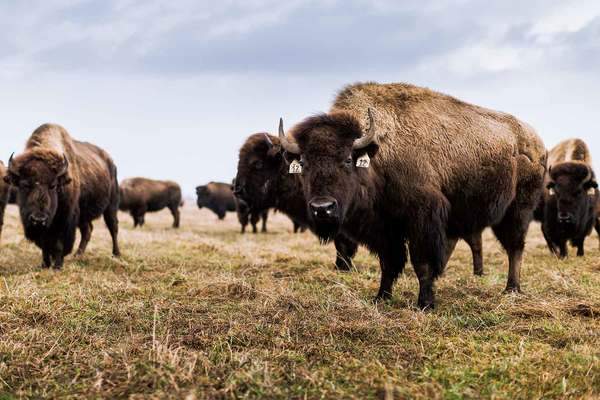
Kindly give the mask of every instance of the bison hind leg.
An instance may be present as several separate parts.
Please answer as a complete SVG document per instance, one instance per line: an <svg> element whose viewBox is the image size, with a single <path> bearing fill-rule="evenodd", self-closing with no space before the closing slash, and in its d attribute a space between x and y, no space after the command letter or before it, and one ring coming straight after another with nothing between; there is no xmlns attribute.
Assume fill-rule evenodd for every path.
<svg viewBox="0 0 600 400"><path fill-rule="evenodd" d="M111 206L105 210L103 217L106 225L110 233L112 241L113 247L112 252L114 256L118 257L121 255L119 246L118 241L118 226L119 224L117 215L117 211L116 207Z"/></svg>

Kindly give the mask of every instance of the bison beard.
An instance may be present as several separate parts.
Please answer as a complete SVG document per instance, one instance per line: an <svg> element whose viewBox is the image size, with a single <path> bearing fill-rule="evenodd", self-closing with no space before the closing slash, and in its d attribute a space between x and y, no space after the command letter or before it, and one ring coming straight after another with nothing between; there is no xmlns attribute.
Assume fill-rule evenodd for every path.
<svg viewBox="0 0 600 400"><path fill-rule="evenodd" d="M340 93L329 113L309 118L294 127L289 138L280 130L281 145L304 165L301 178L311 217L324 239L329 238L334 225L324 215L336 216L341 231L357 241L365 244L379 256L382 272L381 284L377 298L390 298L393 284L406 262L405 244L409 247L412 262L419 281L418 305L422 308L434 307L433 282L442 272L459 238L476 238L485 227L491 226L496 236L508 253L509 269L506 291L520 291L520 270L526 233L542 189L547 154L541 140L532 128L509 115L475 106L436 92L406 84L383 84L368 83L349 86ZM360 168L356 163L366 155L371 158L370 168Z"/></svg>
<svg viewBox="0 0 600 400"><path fill-rule="evenodd" d="M71 138L64 128L57 125L45 124L35 130L28 141L24 152L10 160L6 182L18 188L18 205L26 237L43 250L43 267L53 266L59 270L63 265L64 257L72 252L75 239L75 232L78 226L82 237L77 254L83 254L91 237L93 227L92 221L102 215L109 230L113 241L113 255L120 255L118 243L118 223L117 216L119 197L116 168L109 155L101 149L91 144L76 141Z"/></svg>

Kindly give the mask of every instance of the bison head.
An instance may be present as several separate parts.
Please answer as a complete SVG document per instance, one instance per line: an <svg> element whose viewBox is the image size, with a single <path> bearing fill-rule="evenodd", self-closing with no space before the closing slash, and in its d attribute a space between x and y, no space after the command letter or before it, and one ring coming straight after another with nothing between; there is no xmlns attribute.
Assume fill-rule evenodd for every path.
<svg viewBox="0 0 600 400"><path fill-rule="evenodd" d="M285 136L281 120L279 131L280 142L289 157L294 159L301 166L294 172L300 172L305 197L307 201L308 213L315 226L315 231L321 239L327 241L335 237L349 210L361 204L357 204L365 200L365 187L368 183L370 174L368 157L375 157L379 147L376 140L376 129L371 109L368 109L369 127L365 132L357 119L348 113L338 112L310 117L295 127L292 134L293 140Z"/></svg>
<svg viewBox="0 0 600 400"><path fill-rule="evenodd" d="M264 133L259 133L250 136L243 145L240 151L237 174L233 186L235 196L254 208L262 209L275 206L274 201L277 194L273 192L277 189L273 183L282 170L283 159L281 147L277 138Z"/></svg>
<svg viewBox="0 0 600 400"><path fill-rule="evenodd" d="M546 192L547 202L552 206L552 210L556 212L555 218L560 224L567 225L575 224L589 209L595 207L598 196L598 185L594 177L594 173L588 165L580 162L564 162L550 168L549 173L549 179Z"/></svg>
<svg viewBox="0 0 600 400"><path fill-rule="evenodd" d="M196 187L197 201L198 208L202 208L206 206L208 203L210 199L210 191L207 185L202 185L204 186L200 186Z"/></svg>
<svg viewBox="0 0 600 400"><path fill-rule="evenodd" d="M16 188L18 192L17 201L24 226L28 228L45 229L51 225L58 209L59 197L65 186L72 182L69 173L69 163L66 156L51 152L29 151L15 158L11 156L5 181Z"/></svg>

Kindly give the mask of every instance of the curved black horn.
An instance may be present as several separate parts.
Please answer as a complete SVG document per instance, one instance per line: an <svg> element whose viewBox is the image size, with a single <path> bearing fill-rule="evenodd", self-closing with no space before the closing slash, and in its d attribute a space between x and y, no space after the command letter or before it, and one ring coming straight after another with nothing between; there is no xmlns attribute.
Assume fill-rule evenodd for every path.
<svg viewBox="0 0 600 400"><path fill-rule="evenodd" d="M285 134L283 126L283 120L284 119L280 118L279 129L279 137L282 147L288 152L294 154L301 154L301 152L300 148L298 144L292 141L288 140L288 139Z"/></svg>

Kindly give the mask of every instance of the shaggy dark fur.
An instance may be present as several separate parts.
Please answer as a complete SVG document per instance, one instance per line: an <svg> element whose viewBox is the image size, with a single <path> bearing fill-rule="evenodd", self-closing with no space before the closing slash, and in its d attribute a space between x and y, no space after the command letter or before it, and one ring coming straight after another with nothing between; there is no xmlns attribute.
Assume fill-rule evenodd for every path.
<svg viewBox="0 0 600 400"><path fill-rule="evenodd" d="M224 219L226 212L233 212L237 210L236 204L231 185L226 183L215 182L211 182L206 185L196 187L197 199L197 204L200 209L206 207L215 213L220 220Z"/></svg>
<svg viewBox="0 0 600 400"><path fill-rule="evenodd" d="M134 227L143 226L145 222L145 212L156 212L168 207L174 218L173 228L179 228L180 224L180 214L179 207L183 206L182 195L180 186L176 183L171 181L161 181L138 177L124 180L120 186L120 210L129 212L134 220Z"/></svg>
<svg viewBox="0 0 600 400"><path fill-rule="evenodd" d="M9 199L9 194L10 186L3 180L6 175L6 168L0 160L0 238L1 240L3 226L5 209Z"/></svg>
<svg viewBox="0 0 600 400"><path fill-rule="evenodd" d="M546 178L546 189L534 216L542 222L542 230L550 251L562 258L566 258L568 254L567 241L577 248L577 256L584 256L584 240L595 227L600 234L600 225L598 221L598 204L600 197L596 180L591 165L591 157L587 146L581 139L571 139L560 143L550 151L549 158L551 163Z"/></svg>
<svg viewBox="0 0 600 400"><path fill-rule="evenodd" d="M74 245L76 227L80 229L82 236L78 254L84 253L93 229L92 221L102 215L111 234L113 243L113 255L119 256L117 215L119 196L116 167L108 154L97 146L72 139L63 127L52 124L45 124L35 130L28 141L24 152L13 159L8 167L6 182L18 188L18 205L26 237L42 249L43 257L42 266L60 269L63 265L65 256L71 253Z"/></svg>
<svg viewBox="0 0 600 400"><path fill-rule="evenodd" d="M294 223L294 233L305 227L309 227L309 218L307 214L306 203L300 181L296 176L288 174L288 164L284 159L282 150L278 138L264 133L258 133L250 136L245 142L240 150L237 175L234 182L236 195L252 206L259 209L268 208L274 208L289 216ZM334 240L337 252L335 265L338 270L349 270L353 268L353 258L357 250L357 244L343 235L338 235Z"/></svg>
<svg viewBox="0 0 600 400"><path fill-rule="evenodd" d="M297 142L301 153L298 157L303 164L302 185L310 210L329 203L328 215L310 213L317 233L326 241L341 232L366 245L379 256L382 270L382 278L377 298L390 298L395 280L404 267L407 257L405 245L409 247L411 259L420 284L418 304L422 309L434 307L434 282L441 274L458 238L467 238L478 234L490 225L509 256L509 269L507 291L520 291L520 269L526 234L542 189L546 160L544 145L533 129L510 115L478 107L430 90L406 84L353 84L340 93L329 113L308 118L293 128L289 138ZM367 131L367 112L369 108L373 111L376 134L376 140L362 150L352 150L353 142ZM370 168L356 168L356 160L366 153L372 158Z"/></svg>

